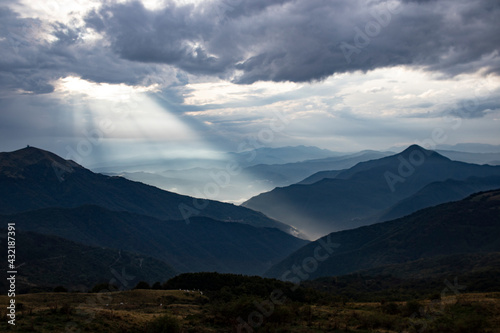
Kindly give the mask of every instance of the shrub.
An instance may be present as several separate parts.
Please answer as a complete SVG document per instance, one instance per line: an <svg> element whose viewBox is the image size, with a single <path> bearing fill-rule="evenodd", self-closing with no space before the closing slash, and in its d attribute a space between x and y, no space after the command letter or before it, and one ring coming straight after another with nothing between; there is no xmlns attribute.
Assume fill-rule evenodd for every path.
<svg viewBox="0 0 500 333"><path fill-rule="evenodd" d="M97 293L105 291L117 291L118 289L118 287L116 285L107 283L98 283L88 292L93 293Z"/></svg>
<svg viewBox="0 0 500 333"><path fill-rule="evenodd" d="M62 292L68 292L68 291L65 287L61 286L57 286L52 290L57 293Z"/></svg>
<svg viewBox="0 0 500 333"><path fill-rule="evenodd" d="M400 313L400 311L399 307L396 303L392 302L388 303L386 303L382 304L382 312L386 314L395 315Z"/></svg>
<svg viewBox="0 0 500 333"><path fill-rule="evenodd" d="M432 301L437 300L441 300L441 294L439 293L435 293L431 294L429 299Z"/></svg>
<svg viewBox="0 0 500 333"><path fill-rule="evenodd" d="M148 323L146 330L147 333L181 333L182 329L181 325L178 319L168 314L164 314Z"/></svg>
<svg viewBox="0 0 500 333"><path fill-rule="evenodd" d="M278 305L280 306L276 306L272 314L268 319L269 323L270 322L281 324L289 323L291 321L295 318L293 314L294 310L292 306L290 305Z"/></svg>
<svg viewBox="0 0 500 333"><path fill-rule="evenodd" d="M382 328L392 330L397 330L401 324L399 317L391 315L384 314L378 313L366 313L368 314L363 314L359 316L359 320L361 324L361 327L372 330Z"/></svg>
<svg viewBox="0 0 500 333"><path fill-rule="evenodd" d="M420 311L422 307L420 303L417 301L407 301L404 308L404 315L408 317L412 317L410 316L416 317L420 317L421 314Z"/></svg>
<svg viewBox="0 0 500 333"><path fill-rule="evenodd" d="M65 314L69 315L73 313L74 307L69 303L64 303L59 310L61 314Z"/></svg>
<svg viewBox="0 0 500 333"><path fill-rule="evenodd" d="M150 285L146 282L144 281L140 281L135 287L134 289L150 289Z"/></svg>
<svg viewBox="0 0 500 333"><path fill-rule="evenodd" d="M23 303L19 302L16 304L16 309L21 311L25 309L25 307Z"/></svg>

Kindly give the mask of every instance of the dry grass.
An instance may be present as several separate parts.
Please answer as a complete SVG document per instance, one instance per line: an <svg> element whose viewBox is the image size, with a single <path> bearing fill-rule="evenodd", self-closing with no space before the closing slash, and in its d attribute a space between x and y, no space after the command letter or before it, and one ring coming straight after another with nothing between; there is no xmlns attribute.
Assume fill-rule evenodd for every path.
<svg viewBox="0 0 500 333"><path fill-rule="evenodd" d="M22 303L23 310L17 309L16 328L7 324L6 319L0 323L0 331L29 332L110 332L145 332L144 328L153 320L164 314L168 314L178 319L184 328L183 332L231 332L206 325L206 318L210 316L199 302L207 298L195 292L152 290L133 290L99 294L77 293L47 293L20 295L16 297L17 304ZM400 316L383 314L381 303L354 303L314 306L300 306L301 319L294 321L292 325L287 325L285 332L339 332L347 329L353 332L372 332L397 333L396 326L409 320ZM484 331L494 333L500 332L500 293L477 293L445 297L439 305L462 304L479 306L485 309L489 314L490 327ZM422 306L427 309L437 306L429 301L421 301ZM0 296L0 304L7 304L8 300L7 296ZM0 315L5 318L6 312L3 305ZM401 309L405 303L396 303ZM278 332L279 328L268 332Z"/></svg>
<svg viewBox="0 0 500 333"><path fill-rule="evenodd" d="M196 299L205 297L196 292L187 293L183 291L146 290L133 290L129 291L106 293L45 293L17 295L16 302L18 307L16 315L16 328L7 324L6 320L0 323L0 331L9 330L22 332L26 331L47 332L66 332L68 327L78 328L83 332L140 332L148 322L165 313L171 313L181 319L200 312L200 305L194 304ZM0 298L1 304L8 304L9 298L3 294ZM0 313L3 318L7 318L3 305Z"/></svg>

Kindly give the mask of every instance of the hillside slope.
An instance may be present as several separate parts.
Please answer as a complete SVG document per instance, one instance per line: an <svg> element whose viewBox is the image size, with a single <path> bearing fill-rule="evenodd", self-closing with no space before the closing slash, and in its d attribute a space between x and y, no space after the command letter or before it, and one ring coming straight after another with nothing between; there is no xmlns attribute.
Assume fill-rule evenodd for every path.
<svg viewBox="0 0 500 333"><path fill-rule="evenodd" d="M405 216L424 208L434 206L443 203L460 200L474 193L500 188L500 176L492 176L488 177L471 177L464 180L458 180L450 179L440 182L434 182L429 184L413 195L407 198L402 200L381 215L377 220L381 222L391 220L400 217Z"/></svg>
<svg viewBox="0 0 500 333"><path fill-rule="evenodd" d="M306 278L341 275L391 264L399 264L426 258L466 253L477 253L500 252L500 189L473 195L463 200L421 210L409 216L391 221L339 232L332 233L303 247L275 266L267 272L266 276L287 279L294 276L290 270L294 267L304 268L309 271ZM317 248L326 246L329 253L326 258L323 250L319 256ZM315 270L306 263L317 256Z"/></svg>
<svg viewBox="0 0 500 333"><path fill-rule="evenodd" d="M86 292L98 283L110 283L115 285L120 289L131 289L140 281L146 281L152 283L170 278L178 274L173 268L162 261L147 256L106 248L88 246L58 237L29 232L16 231L16 265L18 273L16 281L16 287L19 292L42 290L50 291L57 286L63 286L69 290L76 290ZM6 280L2 279L0 286L2 294L6 294ZM0 256L1 262L7 262L7 251L1 251Z"/></svg>
<svg viewBox="0 0 500 333"><path fill-rule="evenodd" d="M125 250L153 257L162 260L181 272L211 271L258 275L308 242L273 228L258 228L239 223L221 222L205 217L193 217L188 224L184 221L165 221L135 213L111 211L98 206L84 206L76 208L49 208L10 215L0 215L1 225L14 221L18 229L54 235L85 244Z"/></svg>

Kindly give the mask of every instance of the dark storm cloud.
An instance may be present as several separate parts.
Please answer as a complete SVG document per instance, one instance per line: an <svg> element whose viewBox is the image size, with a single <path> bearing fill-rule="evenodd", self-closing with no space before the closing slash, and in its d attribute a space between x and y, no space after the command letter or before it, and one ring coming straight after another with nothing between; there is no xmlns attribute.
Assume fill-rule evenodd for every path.
<svg viewBox="0 0 500 333"><path fill-rule="evenodd" d="M37 32L41 30L42 22L36 19L20 19L17 14L4 7L0 7L0 85L5 88L19 89L41 93L51 92L54 88L48 84L46 77L36 70L39 65L39 60L45 57L45 53L41 52L38 46Z"/></svg>
<svg viewBox="0 0 500 333"><path fill-rule="evenodd" d="M97 82L136 84L149 84L161 79L162 66L167 64L191 74L215 76L245 84L257 81L289 81L300 82L320 80L333 74L401 65L407 65L452 76L482 70L486 73L500 73L500 2L493 0L468 1L464 0L404 1L352 0L325 1L321 0L296 1L290 0L213 0L194 5L178 5L172 2L164 9L148 10L140 2L116 3L105 2L98 11L88 13L85 19L86 27L72 28L59 23L50 25L51 34L58 40L50 42L33 37L44 23L36 19L23 18L5 7L0 8L0 83L4 88L19 89L36 93L45 93L53 90L50 81L73 74ZM89 43L81 38L84 28L91 28L102 34L105 40Z"/></svg>
<svg viewBox="0 0 500 333"><path fill-rule="evenodd" d="M145 82L146 78L162 75L157 65L131 61L122 58L110 51L106 45L107 41L99 41L89 45L82 37L83 28L72 28L60 23L53 23L49 24L38 19L23 18L8 8L0 6L0 86L4 95L10 91L23 91L36 94L50 93L54 90L53 81L63 77L74 75L90 81L110 83L125 83L131 85L157 83L155 82Z"/></svg>
<svg viewBox="0 0 500 333"><path fill-rule="evenodd" d="M393 65L410 65L451 75L475 71L482 67L487 72L499 73L500 30L498 23L500 19L500 3L494 0L468 1L461 0L421 1L336 1L311 0L307 1L260 1L226 0L198 6L179 6L172 4L160 11L150 11L138 3L117 4L104 7L87 18L88 25L105 34L111 42L113 50L123 58L133 61L171 64L191 73L231 76L236 69L241 71L235 82L250 83L260 80L281 81L308 81L322 79L332 74L358 70L364 71Z"/></svg>
<svg viewBox="0 0 500 333"><path fill-rule="evenodd" d="M192 7L188 6L179 7L172 5L160 12L153 12L146 10L142 4L135 2L124 4L119 4L112 7L105 7L98 12L92 12L87 19L87 24L100 32L105 32L112 44L113 50L123 58L134 61L142 62L163 63L173 64L192 72L206 72L221 71L217 68L216 59L210 56L200 47L196 46L211 27L199 20L195 25L190 18Z"/></svg>
<svg viewBox="0 0 500 333"><path fill-rule="evenodd" d="M470 99L460 100L455 107L447 112L447 115L467 119L481 118L485 116L489 113L498 112L500 111L500 101L498 97L500 92L500 90L497 90L494 95L484 98L474 98Z"/></svg>

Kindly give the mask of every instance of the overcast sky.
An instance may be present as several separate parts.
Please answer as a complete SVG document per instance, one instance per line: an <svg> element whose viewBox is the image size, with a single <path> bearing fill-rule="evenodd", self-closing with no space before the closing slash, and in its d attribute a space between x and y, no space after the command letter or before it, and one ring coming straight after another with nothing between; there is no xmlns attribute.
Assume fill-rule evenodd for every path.
<svg viewBox="0 0 500 333"><path fill-rule="evenodd" d="M453 144L463 142L500 144L500 2L496 0L229 0L57 1L3 0L0 9L0 151L9 151L32 145L47 149L88 166L103 160L156 156L175 157L215 157L217 152L264 146L312 145L337 151L354 151L420 143Z"/></svg>

